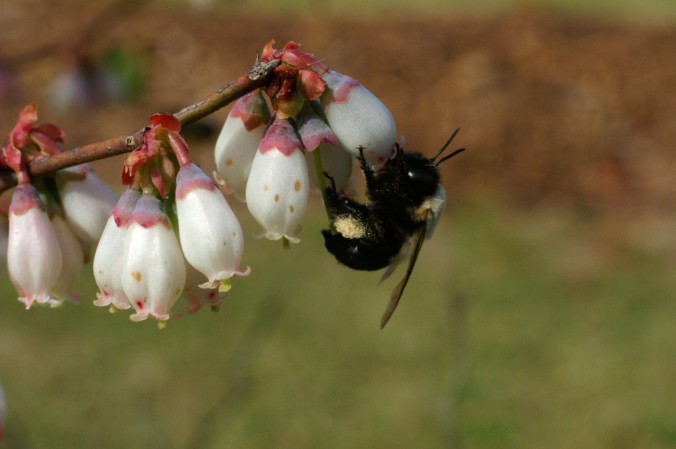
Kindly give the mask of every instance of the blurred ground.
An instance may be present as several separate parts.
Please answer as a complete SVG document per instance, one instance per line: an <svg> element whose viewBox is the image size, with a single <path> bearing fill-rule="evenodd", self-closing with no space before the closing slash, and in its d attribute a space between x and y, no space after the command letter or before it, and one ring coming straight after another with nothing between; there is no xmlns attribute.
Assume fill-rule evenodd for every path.
<svg viewBox="0 0 676 449"><path fill-rule="evenodd" d="M463 128L455 143L470 150L443 166L451 214L424 251L402 307L385 333L374 331L389 288L374 287L377 278L341 269L319 250L320 214L307 219L304 244L291 254L268 250L267 242L247 242L257 282L237 284L241 295L215 318L208 314L180 321L160 336L152 326L134 327L87 305L60 311L22 312L8 287L0 309L0 378L13 402L15 434L6 447L73 447L76 441L104 447L570 447L585 448L674 447L676 436L668 416L674 416L674 317L676 247L676 27L673 22L652 23L601 19L526 6L502 14L450 16L320 15L316 11L266 14L232 8L185 10L175 4L140 2L120 15L98 2L16 2L0 6L0 60L15 73L16 89L0 103L0 133L9 132L22 105L37 101L41 122L55 122L66 129L70 147L139 129L155 111L177 111L245 72L268 39L297 41L339 71L358 78L392 110L409 148L433 154L457 126ZM61 110L47 100L50 81L68 69L67 48L83 36L94 56L115 45L141 56L149 82L137 99L88 109ZM209 117L189 139L202 164L210 167L213 142L226 112ZM96 163L103 176L117 186L121 159ZM281 257L294 257L293 267L279 267ZM308 267L318 267L317 279L305 279ZM248 227L255 228L242 209L237 209ZM91 293L91 279L82 286Z"/></svg>

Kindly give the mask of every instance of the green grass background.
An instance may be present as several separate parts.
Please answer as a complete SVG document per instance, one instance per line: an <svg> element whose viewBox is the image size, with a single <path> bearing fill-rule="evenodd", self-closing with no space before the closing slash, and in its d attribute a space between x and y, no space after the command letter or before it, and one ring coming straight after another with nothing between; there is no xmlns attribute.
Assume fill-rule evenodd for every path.
<svg viewBox="0 0 676 449"><path fill-rule="evenodd" d="M153 322L129 323L124 312L112 316L88 303L95 291L88 278L83 282L84 304L55 310L22 310L9 287L4 287L0 334L0 373L11 400L7 448L105 447L110 448L424 448L428 447L515 448L672 447L676 444L674 390L676 330L673 324L676 275L665 254L641 248L624 230L610 231L555 211L529 217L502 210L496 206L471 206L451 211L426 247L400 307L385 330L378 330L378 321L394 281L377 286L378 274L353 272L337 265L323 250L319 233L324 218L318 213L306 220L303 243L285 251L280 243L250 240L245 261L253 266L251 277L236 280L231 296L218 314L207 311L171 323L161 332ZM241 209L245 228L256 229Z"/></svg>

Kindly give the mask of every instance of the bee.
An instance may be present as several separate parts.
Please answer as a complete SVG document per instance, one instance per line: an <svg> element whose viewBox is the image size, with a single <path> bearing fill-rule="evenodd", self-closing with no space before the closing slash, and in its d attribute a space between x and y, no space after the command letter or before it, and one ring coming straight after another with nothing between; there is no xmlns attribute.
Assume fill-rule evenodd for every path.
<svg viewBox="0 0 676 449"><path fill-rule="evenodd" d="M326 248L342 264L353 269L373 271L388 267L381 280L388 278L402 260L409 259L405 275L393 291L380 323L381 329L386 325L398 305L413 270L424 240L430 237L445 206L446 199L444 190L440 183L439 164L463 152L463 148L441 157L459 131L458 128L434 157L430 159L419 153L406 151L398 144L394 145L393 154L381 169L374 171L365 160L363 149L359 149L359 165L366 181L368 204L362 204L337 191L334 180L325 172L325 176L332 184L325 189L326 206L331 218L331 228L322 231Z"/></svg>

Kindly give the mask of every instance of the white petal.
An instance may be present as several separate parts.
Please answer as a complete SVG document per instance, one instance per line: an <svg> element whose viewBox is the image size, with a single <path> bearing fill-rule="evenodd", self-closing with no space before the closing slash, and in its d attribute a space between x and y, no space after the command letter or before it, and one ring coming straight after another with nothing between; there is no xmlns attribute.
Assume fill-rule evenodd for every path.
<svg viewBox="0 0 676 449"><path fill-rule="evenodd" d="M307 207L309 192L309 180L306 162L302 150L294 151L288 156L274 149L264 153L258 152L254 160L246 190L247 206L254 217L265 230L264 236L269 239L276 240L284 237L295 243L299 242L297 235L299 225Z"/></svg>
<svg viewBox="0 0 676 449"><path fill-rule="evenodd" d="M129 189L124 192L107 221L94 257L93 266L94 276L100 291L94 304L101 307L112 305L116 308L123 310L132 307L121 285L124 248L129 222L135 206L141 196L139 192Z"/></svg>
<svg viewBox="0 0 676 449"><path fill-rule="evenodd" d="M129 317L134 321L144 320L150 315L159 320L168 320L171 316L171 308L182 292L186 275L184 259L176 236L167 218L161 213L159 200L145 194L139 201L132 217L126 238L123 258L122 287L137 313Z"/></svg>
<svg viewBox="0 0 676 449"><path fill-rule="evenodd" d="M234 194L238 200L245 201L246 184L254 157L261 139L265 132L265 126L259 126L251 131L247 130L239 117L233 117L229 115L225 122L217 141L215 151L216 170L225 183L224 189L226 193Z"/></svg>
<svg viewBox="0 0 676 449"><path fill-rule="evenodd" d="M220 282L235 275L247 275L249 270L242 271L239 267L244 248L243 233L237 218L221 193L203 171L193 164L188 164L180 168L177 178L176 203L179 226L180 241L185 257L189 263L208 278L208 282L204 284L205 289L218 286Z"/></svg>
<svg viewBox="0 0 676 449"><path fill-rule="evenodd" d="M109 215L118 198L106 183L87 167L78 166L63 170L63 175L58 177L59 190L62 204L68 223L79 238L88 243L96 244L102 233ZM67 172L85 174L84 179L72 178Z"/></svg>
<svg viewBox="0 0 676 449"><path fill-rule="evenodd" d="M20 294L19 300L29 309L35 300L41 304L47 304L51 297L49 293L56 282L62 267L62 257L60 247L55 233L34 187L28 183L17 186L13 195L9 218L8 259L8 271L11 279Z"/></svg>
<svg viewBox="0 0 676 449"><path fill-rule="evenodd" d="M395 119L389 110L380 100L361 84L350 89L347 101L343 102L330 101L325 107L324 111L328 122L342 146L358 157L360 147L364 148L364 153L369 163L379 166L385 163L392 153L392 147L397 138ZM343 76L330 70L324 77L328 86L332 88L336 76Z"/></svg>

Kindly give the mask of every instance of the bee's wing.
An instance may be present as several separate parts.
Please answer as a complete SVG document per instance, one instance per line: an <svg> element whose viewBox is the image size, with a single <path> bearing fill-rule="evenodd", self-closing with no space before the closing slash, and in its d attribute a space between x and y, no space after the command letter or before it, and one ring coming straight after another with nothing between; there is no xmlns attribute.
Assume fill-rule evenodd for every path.
<svg viewBox="0 0 676 449"><path fill-rule="evenodd" d="M380 328L383 329L396 309L398 305L404 290L410 277L421 249L425 237L427 226L427 216L430 211L425 211L421 226L412 238L412 245L413 249L411 253L408 266L404 277L395 288L392 293L388 304L381 318L380 324Z"/></svg>
<svg viewBox="0 0 676 449"><path fill-rule="evenodd" d="M404 260L409 258L411 250L411 242L407 240L404 244L399 254L394 258L381 277L378 283L381 283L390 277L398 267Z"/></svg>

